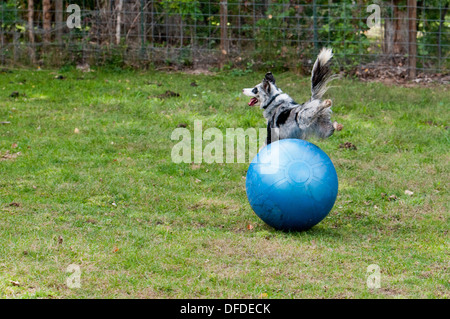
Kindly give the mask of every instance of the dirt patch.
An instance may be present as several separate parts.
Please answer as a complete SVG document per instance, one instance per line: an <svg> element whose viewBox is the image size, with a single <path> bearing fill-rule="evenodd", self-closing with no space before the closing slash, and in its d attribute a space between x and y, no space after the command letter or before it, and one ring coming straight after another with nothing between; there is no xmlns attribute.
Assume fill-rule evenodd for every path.
<svg viewBox="0 0 450 319"><path fill-rule="evenodd" d="M160 99L163 99L175 97L180 97L180 94L169 90L166 91L166 92L157 96L156 97Z"/></svg>
<svg viewBox="0 0 450 319"><path fill-rule="evenodd" d="M450 73L435 73L437 74L419 72L415 78L410 79L408 75L408 68L405 59L396 61L378 61L359 66L351 75L358 77L361 81L374 82L381 82L388 85L392 84L405 86L405 87L428 86L439 84L450 85Z"/></svg>

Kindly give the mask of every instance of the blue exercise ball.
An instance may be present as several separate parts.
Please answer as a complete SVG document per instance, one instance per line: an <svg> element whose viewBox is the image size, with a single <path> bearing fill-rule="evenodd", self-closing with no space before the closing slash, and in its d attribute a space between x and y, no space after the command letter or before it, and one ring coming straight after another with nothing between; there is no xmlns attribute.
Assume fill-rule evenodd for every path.
<svg viewBox="0 0 450 319"><path fill-rule="evenodd" d="M253 210L265 223L279 230L294 231L299 231L308 229L315 225L325 218L331 210L335 202L338 191L338 178L334 165L325 152L315 145L306 141L297 139L283 139L272 143L263 148L252 161L247 172L246 181L246 191L249 202Z"/></svg>

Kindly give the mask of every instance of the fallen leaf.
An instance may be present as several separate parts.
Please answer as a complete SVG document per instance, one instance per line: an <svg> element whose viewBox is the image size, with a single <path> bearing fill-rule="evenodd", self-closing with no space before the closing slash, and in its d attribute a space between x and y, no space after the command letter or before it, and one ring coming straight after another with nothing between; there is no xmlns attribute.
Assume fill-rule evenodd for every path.
<svg viewBox="0 0 450 319"><path fill-rule="evenodd" d="M58 244L62 244L63 242L63 237L60 235L58 238Z"/></svg>
<svg viewBox="0 0 450 319"><path fill-rule="evenodd" d="M114 248L113 252L115 253L120 250L119 249L118 247L114 247Z"/></svg>
<svg viewBox="0 0 450 319"><path fill-rule="evenodd" d="M13 147L13 149L18 147L18 144L17 143L13 143L11 146L12 149Z"/></svg>
<svg viewBox="0 0 450 319"><path fill-rule="evenodd" d="M389 197L389 201L394 200L394 201L398 199L396 195L392 195L390 196Z"/></svg>
<svg viewBox="0 0 450 319"><path fill-rule="evenodd" d="M0 154L0 161L3 161L17 158L20 154L21 156L21 152L13 153L12 154L7 151L5 151L7 152L3 155Z"/></svg>
<svg viewBox="0 0 450 319"><path fill-rule="evenodd" d="M339 148L342 148L355 150L358 148L355 145L350 142L346 142L343 144L341 144L340 143Z"/></svg>
<svg viewBox="0 0 450 319"><path fill-rule="evenodd" d="M247 227L248 230L252 230L254 227L250 224L248 224Z"/></svg>
<svg viewBox="0 0 450 319"><path fill-rule="evenodd" d="M19 204L21 203L13 202L9 204L9 206L18 207L22 206Z"/></svg>
<svg viewBox="0 0 450 319"><path fill-rule="evenodd" d="M404 193L409 196L411 196L415 193L409 190L405 190L405 192Z"/></svg>
<svg viewBox="0 0 450 319"><path fill-rule="evenodd" d="M20 286L20 283L18 281L14 281L10 280L10 283L14 286Z"/></svg>
<svg viewBox="0 0 450 319"><path fill-rule="evenodd" d="M81 131L77 128L75 128L74 131L75 134L79 134L80 132Z"/></svg>

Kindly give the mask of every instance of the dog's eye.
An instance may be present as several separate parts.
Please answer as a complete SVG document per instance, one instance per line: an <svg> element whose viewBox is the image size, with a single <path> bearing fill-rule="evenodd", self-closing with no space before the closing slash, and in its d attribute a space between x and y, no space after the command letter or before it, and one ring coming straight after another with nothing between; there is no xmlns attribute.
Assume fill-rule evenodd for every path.
<svg viewBox="0 0 450 319"><path fill-rule="evenodd" d="M252 93L257 94L258 93L258 89L255 87L252 91Z"/></svg>

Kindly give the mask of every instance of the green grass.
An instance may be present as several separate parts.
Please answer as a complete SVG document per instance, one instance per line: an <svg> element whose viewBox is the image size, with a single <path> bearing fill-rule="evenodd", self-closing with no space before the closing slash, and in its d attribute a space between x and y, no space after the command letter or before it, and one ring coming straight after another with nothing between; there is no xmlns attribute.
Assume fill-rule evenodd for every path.
<svg viewBox="0 0 450 319"><path fill-rule="evenodd" d="M244 178L248 164L174 164L171 160L171 132L182 122L192 131L194 119L203 120L203 128L265 127L260 110L248 107L240 89L257 83L262 73L235 77L229 74L207 75L146 72L100 72L16 70L0 74L0 121L10 121L0 127L0 298L355 298L449 298L449 138L449 91L445 86L404 88L347 80L336 81L326 96L334 100L333 118L345 126L328 140L314 142L329 154L336 167L340 184L336 204L325 220L307 232L289 233L277 231L264 224L252 211L246 199ZM278 86L301 103L309 97L309 79L286 73L276 75ZM375 263L381 268L381 289L371 289L366 286L367 267ZM81 288L69 289L66 284L70 263L81 266ZM164 99L154 98L168 89L182 96ZM345 142L356 144L357 150L339 148ZM27 94L14 98L8 96L14 91ZM54 79L57 74L64 74L65 80ZM387 200L390 195L397 195L397 200ZM405 195L405 189L415 193L411 196ZM189 85L195 79L197 87Z"/></svg>

